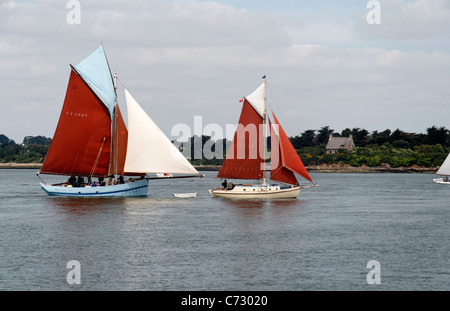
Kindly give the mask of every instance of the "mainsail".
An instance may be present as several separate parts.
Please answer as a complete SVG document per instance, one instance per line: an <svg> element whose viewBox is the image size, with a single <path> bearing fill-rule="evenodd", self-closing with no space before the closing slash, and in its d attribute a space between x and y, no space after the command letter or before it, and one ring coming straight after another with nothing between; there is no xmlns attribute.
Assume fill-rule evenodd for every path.
<svg viewBox="0 0 450 311"><path fill-rule="evenodd" d="M226 157L217 177L222 178L251 179L259 179L263 177L263 170L262 166L263 162L260 151L263 146L262 134L263 128L263 118L259 112L249 102L245 97L244 99L242 109L237 129L231 146L227 153Z"/></svg>
<svg viewBox="0 0 450 311"><path fill-rule="evenodd" d="M84 175L107 176L110 160L111 122L110 114L107 108L103 103L93 92L72 66L72 68L63 107L61 112L60 117L52 142L42 167L40 173L67 175Z"/></svg>

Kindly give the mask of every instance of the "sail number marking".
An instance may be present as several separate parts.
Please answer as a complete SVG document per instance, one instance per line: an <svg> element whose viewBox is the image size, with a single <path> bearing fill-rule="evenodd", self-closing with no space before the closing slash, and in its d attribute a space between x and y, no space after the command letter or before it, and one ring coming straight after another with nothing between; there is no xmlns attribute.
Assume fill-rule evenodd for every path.
<svg viewBox="0 0 450 311"><path fill-rule="evenodd" d="M87 119L88 115L87 113L82 113L70 112L66 112L66 115L69 116L82 117L86 117Z"/></svg>

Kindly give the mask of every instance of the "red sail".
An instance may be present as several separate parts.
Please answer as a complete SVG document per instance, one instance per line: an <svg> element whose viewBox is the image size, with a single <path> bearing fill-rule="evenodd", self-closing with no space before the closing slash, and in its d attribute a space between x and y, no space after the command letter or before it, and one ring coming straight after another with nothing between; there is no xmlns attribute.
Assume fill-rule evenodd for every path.
<svg viewBox="0 0 450 311"><path fill-rule="evenodd" d="M82 175L107 176L110 158L111 124L111 118L108 110L77 73L72 69L64 103L58 124L50 147L41 170L42 173L64 175Z"/></svg>
<svg viewBox="0 0 450 311"><path fill-rule="evenodd" d="M130 173L124 172L124 166L126 158L127 147L128 139L128 131L122 116L120 109L118 105L116 105L116 120L114 141L114 145L113 166L112 165L113 174L117 175L140 176L145 176L145 173Z"/></svg>
<svg viewBox="0 0 450 311"><path fill-rule="evenodd" d="M263 161L260 150L263 146L262 127L263 119L261 116L245 98L244 101L238 126L232 143L222 167L217 176L217 177L222 178L251 179L260 179L263 175L262 165Z"/></svg>
<svg viewBox="0 0 450 311"><path fill-rule="evenodd" d="M116 118L115 135L114 140L115 144L113 161L115 161L113 166L113 170L114 174L123 174L127 148L128 132L121 113L120 109L118 105L116 105Z"/></svg>
<svg viewBox="0 0 450 311"><path fill-rule="evenodd" d="M309 181L313 182L309 174L305 168L301 160L286 134L275 116L272 111L275 124L278 125L279 133L280 152L282 165L283 167L292 171L298 174Z"/></svg>
<svg viewBox="0 0 450 311"><path fill-rule="evenodd" d="M299 185L294 173L290 170L282 166L282 162L281 149L279 143L279 141L270 121L269 119L270 132L271 138L271 148L272 152L271 159L271 168L270 179L293 185Z"/></svg>

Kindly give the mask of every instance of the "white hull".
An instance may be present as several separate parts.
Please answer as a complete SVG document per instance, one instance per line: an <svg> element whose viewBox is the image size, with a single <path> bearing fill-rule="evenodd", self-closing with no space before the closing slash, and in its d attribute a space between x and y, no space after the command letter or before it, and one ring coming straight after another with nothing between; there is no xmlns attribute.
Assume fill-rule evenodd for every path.
<svg viewBox="0 0 450 311"><path fill-rule="evenodd" d="M277 185L276 186L244 185L236 185L233 189L227 190L222 188L218 188L209 190L209 192L213 198L215 197L235 199L281 199L296 198L299 194L301 190L301 187L297 186L288 187L284 188Z"/></svg>
<svg viewBox="0 0 450 311"><path fill-rule="evenodd" d="M117 197L121 197L148 196L148 188L149 180L145 179L141 179L133 182L129 182L122 184L113 185L107 186L101 186L93 187L89 186L81 187L69 187L66 185L49 185L41 182L41 188L45 191L50 195L61 196L71 196L106 197L110 196Z"/></svg>
<svg viewBox="0 0 450 311"><path fill-rule="evenodd" d="M174 197L181 198L192 198L197 196L197 193L173 193Z"/></svg>
<svg viewBox="0 0 450 311"><path fill-rule="evenodd" d="M444 179L442 178L438 178L440 179L433 179L434 182L439 184L443 184L450 185L450 180L448 181L444 181Z"/></svg>

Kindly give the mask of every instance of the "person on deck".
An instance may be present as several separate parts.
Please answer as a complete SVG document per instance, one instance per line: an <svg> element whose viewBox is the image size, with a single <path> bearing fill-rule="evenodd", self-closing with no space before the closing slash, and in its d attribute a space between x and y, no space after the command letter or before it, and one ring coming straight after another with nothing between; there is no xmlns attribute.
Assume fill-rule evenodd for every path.
<svg viewBox="0 0 450 311"><path fill-rule="evenodd" d="M73 187L73 185L76 181L76 180L75 176L72 175L68 180L68 184L72 185Z"/></svg>
<svg viewBox="0 0 450 311"><path fill-rule="evenodd" d="M81 176L79 176L77 180L77 183L79 187L85 186L84 185L84 178Z"/></svg>
<svg viewBox="0 0 450 311"><path fill-rule="evenodd" d="M228 181L227 188L225 189L230 190L234 189L235 185L230 181L229 183Z"/></svg>

